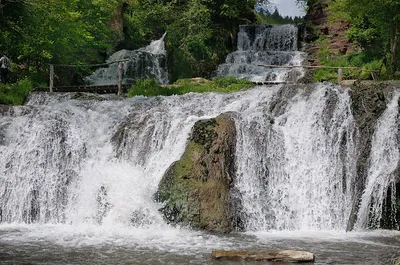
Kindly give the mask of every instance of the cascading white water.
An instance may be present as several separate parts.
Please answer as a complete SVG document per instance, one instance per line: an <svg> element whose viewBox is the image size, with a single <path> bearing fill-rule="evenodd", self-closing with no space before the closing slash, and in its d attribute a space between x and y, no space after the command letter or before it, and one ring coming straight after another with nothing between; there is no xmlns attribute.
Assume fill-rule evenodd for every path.
<svg viewBox="0 0 400 265"><path fill-rule="evenodd" d="M107 226L149 227L166 225L157 210L160 206L152 199L164 171L183 153L191 128L197 120L215 117L224 112L232 112L238 130L236 193L242 202L246 230L282 230L327 229L345 230L353 198L353 184L355 176L355 138L357 133L351 113L348 91L329 85L320 84L313 88L285 86L261 87L230 94L189 94L181 96L147 98L141 97L120 101L113 100L97 101L73 100L64 95L54 96L35 94L26 106L12 108L10 112L0 117L0 190L2 222L69 224L76 226L87 224Z"/></svg>
<svg viewBox="0 0 400 265"><path fill-rule="evenodd" d="M122 82L125 84L131 84L140 78L155 78L159 84L168 84L168 75L166 59L167 54L164 45L165 32L164 35L158 40L152 41L148 46L135 50L126 50L124 49L116 52L110 56L107 62L110 62L109 67L97 69L94 73L86 78L87 82L93 85L113 85L117 83L118 77L118 60L128 59L128 61L123 63L123 69Z"/></svg>
<svg viewBox="0 0 400 265"><path fill-rule="evenodd" d="M271 25L241 25L239 28L237 50L227 56L225 63L220 65L216 73L217 76L235 76L239 78L244 78L256 82L281 82L289 80L290 74L290 70L286 69L270 68L263 67L258 65L277 65L282 66L293 65L300 66L305 57L305 53L297 51L297 38L298 30L296 26L292 25L273 26ZM296 68L297 78L301 78L304 74L303 68Z"/></svg>
<svg viewBox="0 0 400 265"><path fill-rule="evenodd" d="M358 229L364 229L370 227L374 228L379 227L382 215L383 206L386 199L388 188L392 188L391 197L392 208L396 211L395 206L396 182L397 172L399 165L400 156L399 149L399 103L400 91L396 91L388 105L386 110L378 121L373 135L370 159L366 186L361 199L360 207L355 228Z"/></svg>
<svg viewBox="0 0 400 265"><path fill-rule="evenodd" d="M350 99L348 93L333 87L321 85L308 95L305 91L290 96L282 95L276 95L285 99L281 102L278 97L276 105L259 106L259 110L255 111L239 120L238 158L238 171L239 177L236 185L242 197L244 215L247 230L301 230L308 229L341 230L346 227L354 194L353 185L355 178L356 151L355 138L357 133L350 108Z"/></svg>

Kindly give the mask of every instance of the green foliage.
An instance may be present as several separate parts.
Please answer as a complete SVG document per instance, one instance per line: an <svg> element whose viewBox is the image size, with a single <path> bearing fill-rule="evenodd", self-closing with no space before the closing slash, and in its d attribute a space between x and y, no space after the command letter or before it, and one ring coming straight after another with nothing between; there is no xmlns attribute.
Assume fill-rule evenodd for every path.
<svg viewBox="0 0 400 265"><path fill-rule="evenodd" d="M159 38L163 33L167 32L165 40L168 53L168 67L171 73L170 77L171 81L184 78L202 76L209 76L212 71L216 69L217 65L223 61L227 53L233 50L239 24L251 23L257 21L254 10L255 0L243 0L190 0L168 1L139 0L127 6L125 15L126 29L126 44L128 49L141 47L150 40Z"/></svg>
<svg viewBox="0 0 400 265"><path fill-rule="evenodd" d="M317 54L320 65L338 67L358 67L361 69L343 69L343 80L366 79L373 79L371 71L375 71L375 77L382 79L388 78L389 73L384 65L383 61L376 56L375 57L366 51L344 55L335 53L328 49L329 42L328 39L320 39L315 42L320 48ZM331 69L323 68L315 71L313 78L315 82L329 81L333 82L337 82L337 69Z"/></svg>
<svg viewBox="0 0 400 265"><path fill-rule="evenodd" d="M371 56L370 60L373 61L380 58L393 78L399 68L399 59L397 55L400 51L400 1L398 0L378 0L374 1L364 0L337 0L332 2L330 8L332 20L339 19L346 20L351 23L351 27L348 32L348 36L353 40L359 42L362 46L367 54Z"/></svg>
<svg viewBox="0 0 400 265"><path fill-rule="evenodd" d="M104 62L104 58L101 54L110 49L115 39L115 34L108 25L113 18L114 11L123 3L119 0L93 0L89 1L83 0L51 0L47 1L35 0L6 0L0 6L1 20L0 43L1 49L6 50L12 62L20 66L23 71L18 71L19 76L40 77L42 83L48 76L48 64L75 64ZM60 79L67 80L64 75L73 75L81 70L77 68L71 69L64 68L56 73Z"/></svg>
<svg viewBox="0 0 400 265"><path fill-rule="evenodd" d="M170 77L172 81L182 78L201 76L209 76L224 59L226 55L235 48L238 25L258 21L254 10L255 0L163 0L159 1L149 0L47 0L3 0L0 6L0 50L7 50L14 67L12 81L28 76L33 82L48 83L49 64L55 64L55 86L82 83L82 77L86 76L91 69L80 67L64 67L69 64L80 65L103 62L109 53L119 48L134 49L142 47L167 32L165 41L168 52L168 67L171 73ZM120 43L118 34L113 31L113 26L123 22L124 32L124 42Z"/></svg>
<svg viewBox="0 0 400 265"><path fill-rule="evenodd" d="M272 13L268 10L260 9L258 10L258 14L260 22L264 24L280 25L287 24L299 24L303 22L303 18L297 16L293 18L288 16L282 16L279 12L277 8L276 8L274 12Z"/></svg>
<svg viewBox="0 0 400 265"><path fill-rule="evenodd" d="M136 81L136 82L131 88L128 92L128 97L132 97L137 95L152 96L156 96L162 94L162 88L153 77L149 79L140 79Z"/></svg>
<svg viewBox="0 0 400 265"><path fill-rule="evenodd" d="M200 78L192 79L179 79L173 84L169 86L161 86L157 83L155 79L144 79L138 80L134 86L128 91L128 97L131 97L139 95L148 96L156 96L161 95L165 96L176 95L180 95L191 92L198 93L215 92L222 93L231 92L253 87L254 85L253 83L247 80L242 79L238 79L235 77L217 77L210 80Z"/></svg>
<svg viewBox="0 0 400 265"><path fill-rule="evenodd" d="M221 92L228 92L240 90L240 89L253 87L254 85L253 83L245 79L239 79L235 77L229 76L231 77L216 77L212 79L212 84L213 87Z"/></svg>
<svg viewBox="0 0 400 265"><path fill-rule="evenodd" d="M27 79L23 79L11 85L7 85L1 84L0 87L0 104L13 105L22 105L27 97L31 91L33 87L33 86L31 81Z"/></svg>

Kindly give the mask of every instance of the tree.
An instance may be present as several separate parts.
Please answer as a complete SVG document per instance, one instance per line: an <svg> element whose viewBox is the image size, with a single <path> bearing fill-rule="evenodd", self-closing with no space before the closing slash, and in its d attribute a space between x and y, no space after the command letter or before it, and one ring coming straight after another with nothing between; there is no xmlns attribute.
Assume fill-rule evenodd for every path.
<svg viewBox="0 0 400 265"><path fill-rule="evenodd" d="M171 81L180 78L199 76L208 76L234 47L239 24L253 23L257 20L254 9L256 0L162 0L158 1L150 0L138 0L137 3L129 4L126 9L125 18L128 48L138 48L138 43L142 46L149 41L160 37L166 31L166 44L168 52L168 62L171 73Z"/></svg>
<svg viewBox="0 0 400 265"><path fill-rule="evenodd" d="M80 0L71 1L67 0L50 0L46 1L36 0L0 0L0 12L4 13L0 21L2 30L0 32L2 47L8 50L14 61L29 75L35 74L40 79L47 76L48 64L86 64L92 62L104 61L102 54L110 48L115 37L108 24L112 17L114 10L121 4L123 0L92 0L88 1ZM76 73L76 69L63 69L57 75L66 74L70 70Z"/></svg>
<svg viewBox="0 0 400 265"><path fill-rule="evenodd" d="M393 77L398 67L398 62L397 53L399 49L400 21L400 0L376 0L372 1L366 0L337 0L332 3L331 9L335 18L346 18L351 24L351 28L348 33L350 38L361 43L365 49L379 49L384 59L391 70L391 74ZM374 43L379 43L379 46L371 45Z"/></svg>

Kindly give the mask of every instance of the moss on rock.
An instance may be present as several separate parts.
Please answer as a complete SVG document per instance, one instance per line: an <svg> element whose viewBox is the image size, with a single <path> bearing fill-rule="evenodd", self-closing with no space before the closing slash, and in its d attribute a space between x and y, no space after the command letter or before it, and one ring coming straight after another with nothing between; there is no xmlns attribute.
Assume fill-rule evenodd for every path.
<svg viewBox="0 0 400 265"><path fill-rule="evenodd" d="M236 141L236 131L234 121L227 115L222 115L214 119L198 121L194 126L186 150L180 160L172 164L163 177L159 185L159 189L156 195L157 201L164 203L161 211L164 215L166 219L173 223L178 223L192 227L214 232L229 232L233 229L231 221L232 217L230 198L230 189L232 182L232 176L234 176L234 149Z"/></svg>

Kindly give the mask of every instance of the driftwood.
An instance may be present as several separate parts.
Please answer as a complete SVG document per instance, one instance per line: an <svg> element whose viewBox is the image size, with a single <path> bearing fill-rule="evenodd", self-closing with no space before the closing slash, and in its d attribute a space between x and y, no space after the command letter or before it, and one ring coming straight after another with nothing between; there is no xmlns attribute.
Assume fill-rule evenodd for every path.
<svg viewBox="0 0 400 265"><path fill-rule="evenodd" d="M266 261L273 261L296 262L313 262L315 259L314 254L309 252L304 251L284 250L268 250L255 252L247 251L242 251L228 250L230 251L222 250L213 250L211 254L212 258L218 260L222 259L227 260L243 260Z"/></svg>

